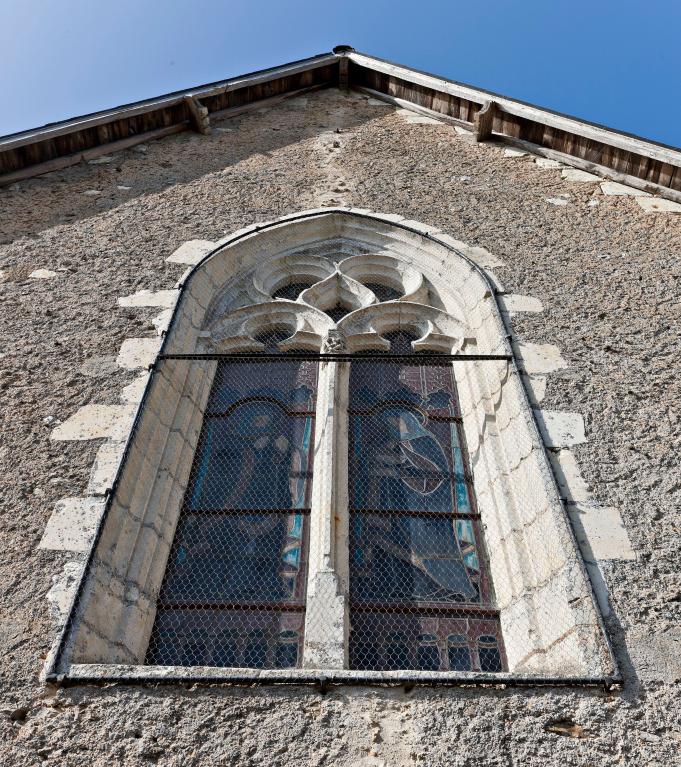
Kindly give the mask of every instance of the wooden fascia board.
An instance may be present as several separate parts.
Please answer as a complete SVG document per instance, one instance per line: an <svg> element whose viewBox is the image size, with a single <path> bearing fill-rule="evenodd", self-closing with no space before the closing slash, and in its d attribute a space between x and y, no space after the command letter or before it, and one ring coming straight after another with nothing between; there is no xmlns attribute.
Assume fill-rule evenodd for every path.
<svg viewBox="0 0 681 767"><path fill-rule="evenodd" d="M492 100L508 114L592 140L676 166L681 168L681 151L591 124L578 119L556 113L502 96L417 71L356 52L347 54L351 61L362 67L421 86L482 105Z"/></svg>
<svg viewBox="0 0 681 767"><path fill-rule="evenodd" d="M324 54L315 58L223 81L218 83L178 92L157 98L100 112L81 118L77 118L42 128L20 133L0 140L0 152L8 151L24 146L127 118L172 107L181 104L186 96L199 99L213 96L323 67L338 61L338 56L334 54Z"/></svg>

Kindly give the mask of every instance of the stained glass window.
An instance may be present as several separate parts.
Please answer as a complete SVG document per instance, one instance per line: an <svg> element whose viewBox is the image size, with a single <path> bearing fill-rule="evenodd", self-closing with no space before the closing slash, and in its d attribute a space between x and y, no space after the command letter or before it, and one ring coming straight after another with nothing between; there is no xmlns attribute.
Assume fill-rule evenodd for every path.
<svg viewBox="0 0 681 767"><path fill-rule="evenodd" d="M492 606L479 518L476 510L451 362L414 358L403 360L366 359L352 361L350 384L350 444L349 467L350 523L350 659L352 668L368 669L471 670L498 671L503 664L498 615ZM402 332L387 335L393 353L409 354L415 336Z"/></svg>
<svg viewBox="0 0 681 767"><path fill-rule="evenodd" d="M164 665L204 665L264 668L300 666L304 623L307 552L312 466L317 362L285 359L276 361L232 361L219 364L205 415L202 431L160 595L147 662Z"/></svg>

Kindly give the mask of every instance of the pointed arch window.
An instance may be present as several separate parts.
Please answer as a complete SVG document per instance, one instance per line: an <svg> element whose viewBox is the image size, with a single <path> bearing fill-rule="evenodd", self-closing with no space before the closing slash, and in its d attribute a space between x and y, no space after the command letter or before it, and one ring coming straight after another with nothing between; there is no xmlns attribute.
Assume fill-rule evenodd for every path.
<svg viewBox="0 0 681 767"><path fill-rule="evenodd" d="M52 661L52 677L95 678L302 680L464 679L468 681L605 678L612 659L587 578L551 474L489 280L447 242L389 218L345 211L314 212L233 236L189 275L154 369L75 602Z"/></svg>

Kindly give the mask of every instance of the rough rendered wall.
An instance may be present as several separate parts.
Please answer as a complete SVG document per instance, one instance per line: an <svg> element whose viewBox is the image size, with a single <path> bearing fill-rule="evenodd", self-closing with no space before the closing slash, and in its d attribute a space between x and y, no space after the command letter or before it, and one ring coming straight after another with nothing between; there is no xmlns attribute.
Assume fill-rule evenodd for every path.
<svg viewBox="0 0 681 767"><path fill-rule="evenodd" d="M547 765L678 764L681 747L681 589L679 581L679 470L679 296L681 215L645 213L631 196L603 196L597 183L571 183L556 169L538 167L530 157L506 157L501 147L475 144L448 126L411 120L391 108L334 92L325 92L219 124L211 137L184 134L115 155L114 162L82 166L0 190L0 352L3 434L0 452L3 555L0 559L2 678L0 763L10 765L322 765ZM83 495L98 442L50 442L51 417L64 420L85 403L117 403L120 389L137 375L114 365L123 338L155 334L150 322L158 309L120 309L116 298L143 289L169 289L185 268L164 261L185 239L213 239L251 223L323 204L352 205L428 222L459 239L487 248L507 264L495 269L508 291L540 298L546 311L514 317L514 330L526 341L558 344L570 367L549 377L544 407L580 412L585 416L588 442L574 448L585 477L602 506L619 508L638 558L602 566L614 610L606 622L627 682L622 691L564 689L526 690L333 689L324 695L307 688L43 688L37 677L52 637L46 594L63 563L63 555L35 549L57 498ZM36 268L57 272L49 280L28 277Z"/></svg>

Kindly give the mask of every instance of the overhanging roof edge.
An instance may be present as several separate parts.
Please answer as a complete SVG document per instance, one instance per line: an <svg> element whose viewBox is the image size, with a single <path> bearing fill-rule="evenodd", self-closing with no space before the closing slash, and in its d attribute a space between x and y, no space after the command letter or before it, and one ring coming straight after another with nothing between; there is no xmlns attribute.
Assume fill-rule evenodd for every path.
<svg viewBox="0 0 681 767"><path fill-rule="evenodd" d="M203 113L235 113L312 89L337 85L363 88L369 93L378 88L376 95L389 101L472 127L482 106L493 101L497 109L492 138L520 146L604 176L681 202L681 149L604 126L355 51L349 46L337 46L333 51L270 68L132 103L13 134L0 138L0 185L60 169L103 154L191 128L200 129L192 120L201 98L207 106ZM246 99L228 97L228 93L271 83L277 98L268 98L267 89L246 94ZM330 72L314 74L315 70L336 65ZM467 105L463 117L458 111L458 103ZM348 77L348 61L355 74Z"/></svg>
<svg viewBox="0 0 681 767"><path fill-rule="evenodd" d="M0 136L0 152L35 141L41 141L68 132L88 127L89 122L98 122L109 116L112 120L137 114L157 108L167 107L180 102L186 96L193 96L199 98L284 76L297 72L312 69L336 62L339 56L330 52L276 66L202 85L175 91L152 98L138 101L44 125L36 128Z"/></svg>
<svg viewBox="0 0 681 767"><path fill-rule="evenodd" d="M544 115L548 117L568 121L576 127L581 126L596 129L610 135L619 136L639 142L643 145L657 147L677 153L681 161L681 147L668 144L651 139L629 132L617 129L579 117L538 105L482 88L431 73L358 51L353 51L348 54L348 58L362 65L368 65L379 71L390 73L389 68L410 74L415 81L419 78L426 78L430 81L428 85L443 84L447 89L458 90L463 95L468 98L474 99L478 96L480 105L487 101L493 100L502 105L511 107L515 106L535 112L537 116ZM546 125L553 125L551 121L546 121Z"/></svg>

